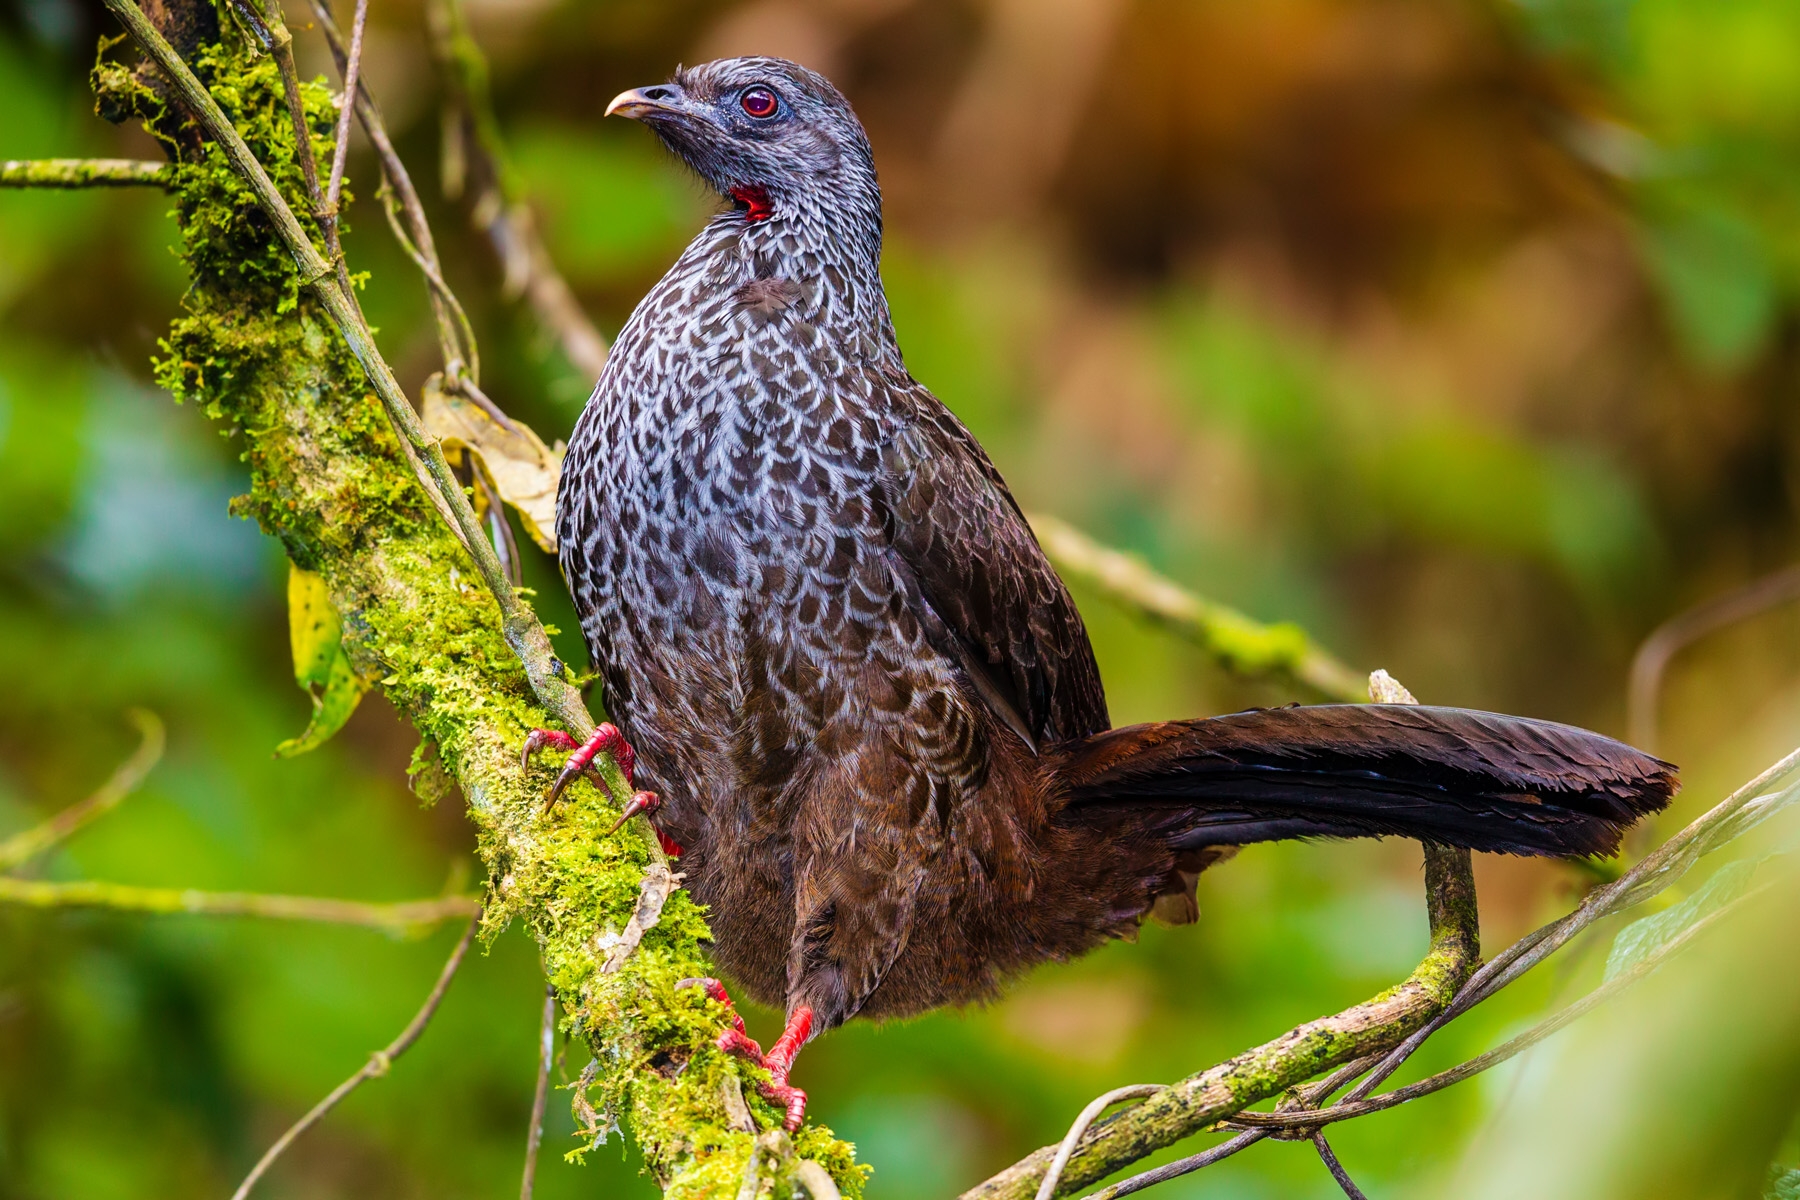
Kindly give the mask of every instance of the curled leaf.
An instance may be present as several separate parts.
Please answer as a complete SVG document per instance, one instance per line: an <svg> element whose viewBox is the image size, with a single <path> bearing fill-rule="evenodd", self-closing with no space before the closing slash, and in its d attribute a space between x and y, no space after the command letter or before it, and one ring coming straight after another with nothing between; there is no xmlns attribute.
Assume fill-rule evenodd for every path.
<svg viewBox="0 0 1800 1200"><path fill-rule="evenodd" d="M504 424L464 396L444 391L441 375L432 375L423 389L422 420L427 429L441 440L446 451L472 450L493 491L518 513L527 532L540 547L552 553L556 548L555 501L566 446L560 441L550 448L527 426L512 420Z"/></svg>

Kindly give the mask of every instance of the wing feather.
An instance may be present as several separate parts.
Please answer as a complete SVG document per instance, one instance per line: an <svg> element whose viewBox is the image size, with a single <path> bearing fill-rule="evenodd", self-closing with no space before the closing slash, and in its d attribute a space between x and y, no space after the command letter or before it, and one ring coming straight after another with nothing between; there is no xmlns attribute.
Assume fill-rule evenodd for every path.
<svg viewBox="0 0 1800 1200"><path fill-rule="evenodd" d="M926 390L916 385L915 418L901 425L883 447L879 501L890 549L918 594L914 603L928 629L939 628L956 643L948 649L962 658L984 699L1015 729L1022 724L1033 746L1090 735L1109 727L1103 688L1087 634L1074 602L1044 554L996 468L967 429Z"/></svg>

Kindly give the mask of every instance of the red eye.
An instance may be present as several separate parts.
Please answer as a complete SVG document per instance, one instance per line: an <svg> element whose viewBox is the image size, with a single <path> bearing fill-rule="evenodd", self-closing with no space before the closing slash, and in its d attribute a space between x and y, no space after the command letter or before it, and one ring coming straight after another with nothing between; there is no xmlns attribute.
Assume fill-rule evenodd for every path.
<svg viewBox="0 0 1800 1200"><path fill-rule="evenodd" d="M740 104L745 113L754 118L765 119L774 115L778 108L778 99L772 91L763 87L753 87L744 91L740 98Z"/></svg>

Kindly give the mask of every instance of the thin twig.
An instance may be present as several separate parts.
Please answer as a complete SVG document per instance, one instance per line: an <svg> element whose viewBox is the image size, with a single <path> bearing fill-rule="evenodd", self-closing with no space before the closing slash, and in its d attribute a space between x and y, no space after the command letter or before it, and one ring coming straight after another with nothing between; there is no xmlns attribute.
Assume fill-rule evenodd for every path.
<svg viewBox="0 0 1800 1200"><path fill-rule="evenodd" d="M305 113L297 69L292 49L292 38L278 0L268 0L268 9L262 12L249 0L233 0L233 8L274 59L283 84L284 96L295 140L295 150L313 214L320 227L328 259L336 265L341 286L348 292L350 285L347 268L344 264L337 224L334 217L328 215L324 204L309 123Z"/></svg>
<svg viewBox="0 0 1800 1200"><path fill-rule="evenodd" d="M1359 1189L1337 1158L1321 1130L1314 1130L1311 1140L1322 1160L1349 1200L1368 1200L1367 1196Z"/></svg>
<svg viewBox="0 0 1800 1200"><path fill-rule="evenodd" d="M8 160L0 163L0 187L67 189L143 186L169 187L174 179L174 169L169 163L109 158L52 158L35 160Z"/></svg>
<svg viewBox="0 0 1800 1200"><path fill-rule="evenodd" d="M543 1133L550 1073L554 1055L554 1038L556 1027L557 999L554 987L546 984L541 1016L539 1061L521 1187L521 1200L532 1200L538 1157Z"/></svg>
<svg viewBox="0 0 1800 1200"><path fill-rule="evenodd" d="M439 261L426 254L402 225L403 206L397 209L396 189L383 187L380 194L388 224L397 242L427 282L429 295L442 322L439 334L447 376L452 368L467 365L467 372L456 370L458 379L479 375L480 359L472 324L460 302L442 276Z"/></svg>
<svg viewBox="0 0 1800 1200"><path fill-rule="evenodd" d="M86 798L65 808L46 821L0 842L0 872L8 871L51 848L84 826L113 809L136 788L161 759L166 748L166 732L162 721L148 709L130 709L127 714L140 732L140 744L113 772L103 784Z"/></svg>
<svg viewBox="0 0 1800 1200"><path fill-rule="evenodd" d="M588 317L547 250L517 173L510 162L493 105L486 59L468 29L460 0L436 0L428 5L433 51L445 80L450 114L446 125L445 148L463 164L474 167L480 181L472 213L502 262L504 291L509 297L524 293L540 323L555 337L569 361L591 380L600 376L607 356L607 341ZM446 183L457 182L462 171L445 170Z"/></svg>
<svg viewBox="0 0 1800 1200"><path fill-rule="evenodd" d="M1163 1085L1127 1085L1107 1092L1091 1101L1078 1115L1062 1141L1040 1184L1035 1200L1052 1200L1068 1162L1076 1146L1091 1124L1105 1109L1122 1100L1147 1097L1163 1090Z"/></svg>
<svg viewBox="0 0 1800 1200"><path fill-rule="evenodd" d="M1663 622L1642 642L1633 659L1628 690L1628 729L1633 743L1653 753L1659 741L1658 712L1664 676L1669 662L1679 651L1708 634L1800 598L1800 564L1773 573L1697 605Z"/></svg>
<svg viewBox="0 0 1800 1200"><path fill-rule="evenodd" d="M253 1187L288 1147L366 1080L387 1074L394 1062L416 1042L434 1015L459 968L480 926L480 913L477 909L442 970L424 1004L396 1039L383 1049L373 1053L366 1064L337 1087L283 1134L265 1153L234 1193L231 1200L244 1200Z"/></svg>
<svg viewBox="0 0 1800 1200"><path fill-rule="evenodd" d="M366 82L359 81L355 96L358 117L377 154L385 182L397 199L411 232L411 237L402 242L410 254L416 255L437 268L438 258L434 240L418 192L386 129L378 108ZM327 0L311 0L312 7L336 62L341 78L348 73L348 49L333 17ZM464 355L458 346L458 332L441 296L434 288L428 292L439 334L441 352L446 362Z"/></svg>
<svg viewBox="0 0 1800 1200"><path fill-rule="evenodd" d="M1109 599L1135 611L1206 650L1230 670L1248 676L1285 674L1333 700L1360 703L1369 699L1363 678L1315 643L1297 625L1264 625L1226 606L1195 595L1154 571L1142 560L1103 545L1061 519L1033 512L1027 516L1043 549L1065 578L1094 586Z"/></svg>
<svg viewBox="0 0 1800 1200"><path fill-rule="evenodd" d="M351 38L344 70L342 101L336 129L332 164L324 200L323 217L335 227L338 222L338 209L349 144L350 127L355 112L367 14L368 0L357 0L353 20Z"/></svg>
<svg viewBox="0 0 1800 1200"><path fill-rule="evenodd" d="M1778 761L1656 849L1615 882L1593 890L1572 913L1520 939L1472 975L1442 1012L1409 1036L1347 1094L1346 1101L1361 1100L1398 1068L1423 1042L1444 1025L1509 985L1593 923L1633 906L1673 885L1701 856L1743 831L1752 803L1766 799L1762 789L1800 768L1800 749Z"/></svg>
<svg viewBox="0 0 1800 1200"><path fill-rule="evenodd" d="M483 471L476 467L473 471L473 479L486 511L486 517L494 546L509 579L518 587L523 582L522 565L515 537L505 514L502 501L489 484Z"/></svg>
<svg viewBox="0 0 1800 1200"><path fill-rule="evenodd" d="M1268 1137L1269 1130L1253 1130L1242 1133L1211 1149L1139 1174L1091 1194L1084 1200L1113 1200L1215 1164Z"/></svg>
<svg viewBox="0 0 1800 1200"><path fill-rule="evenodd" d="M401 936L450 918L468 916L478 905L473 897L459 896L394 903L357 902L332 898L241 892L216 892L193 889L146 887L99 881L52 882L0 876L0 903L39 908L90 908L155 915L239 916L356 925Z"/></svg>

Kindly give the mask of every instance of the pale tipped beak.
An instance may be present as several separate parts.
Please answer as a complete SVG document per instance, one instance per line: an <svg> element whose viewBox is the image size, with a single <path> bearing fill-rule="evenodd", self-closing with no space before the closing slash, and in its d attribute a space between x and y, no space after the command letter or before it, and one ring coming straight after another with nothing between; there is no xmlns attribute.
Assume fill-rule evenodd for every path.
<svg viewBox="0 0 1800 1200"><path fill-rule="evenodd" d="M679 89L671 85L665 84L627 90L614 97L605 110L604 116L616 115L630 119L638 119L649 113L675 111L681 94Z"/></svg>

